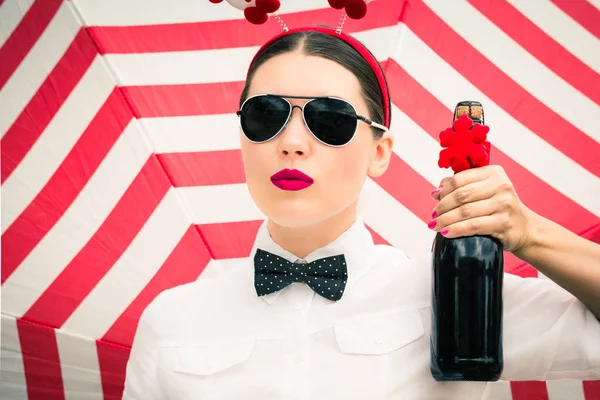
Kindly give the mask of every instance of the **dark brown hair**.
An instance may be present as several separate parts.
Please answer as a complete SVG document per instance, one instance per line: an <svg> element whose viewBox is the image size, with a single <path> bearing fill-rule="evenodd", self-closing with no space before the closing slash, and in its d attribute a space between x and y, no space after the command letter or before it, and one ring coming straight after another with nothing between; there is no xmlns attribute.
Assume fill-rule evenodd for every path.
<svg viewBox="0 0 600 400"><path fill-rule="evenodd" d="M290 52L299 51L304 55L317 56L336 62L349 70L357 77L361 87L361 91L368 107L370 119L380 124L384 124L384 114L381 90L376 76L368 62L350 45L341 39L324 33L313 31L302 31L280 37L258 54L249 69L246 82L240 98L240 107L247 98L252 79L260 66L275 56ZM372 127L374 137L378 138L383 135L383 131ZM391 104L388 91L388 104ZM391 110L389 110L390 120L391 124Z"/></svg>

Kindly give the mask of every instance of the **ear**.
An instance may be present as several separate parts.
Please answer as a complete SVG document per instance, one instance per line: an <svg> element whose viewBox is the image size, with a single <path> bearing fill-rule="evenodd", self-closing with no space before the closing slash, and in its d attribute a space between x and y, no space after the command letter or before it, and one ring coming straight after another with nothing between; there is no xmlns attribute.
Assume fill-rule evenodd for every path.
<svg viewBox="0 0 600 400"><path fill-rule="evenodd" d="M371 177L378 177L384 174L388 168L394 144L394 137L389 131L384 133L382 137L375 140L372 156L368 170L368 175Z"/></svg>

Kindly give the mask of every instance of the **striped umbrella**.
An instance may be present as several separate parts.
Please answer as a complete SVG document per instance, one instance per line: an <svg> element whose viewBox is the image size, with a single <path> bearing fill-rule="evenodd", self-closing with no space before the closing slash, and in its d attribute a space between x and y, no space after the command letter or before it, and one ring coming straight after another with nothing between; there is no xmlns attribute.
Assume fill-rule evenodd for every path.
<svg viewBox="0 0 600 400"><path fill-rule="evenodd" d="M122 393L126 363L139 316L148 303L164 289L223 272L249 253L255 233L264 216L251 201L245 182L239 148L238 123L235 112L248 64L258 47L281 29L275 21L251 26L235 8L202 0L147 1L139 0L0 0L0 102L2 226L2 317L0 397L4 399L119 399ZM383 177L367 180L359 209L376 242L397 246L410 256L431 245L433 234L426 226L434 203L429 194L448 172L437 167L439 132L451 124L454 105L464 99L483 102L492 145L492 163L504 166L525 205L582 236L600 243L600 0L378 0L370 3L366 18L346 21L344 30L365 43L383 64L391 90L396 145L388 172ZM500 382L488 385L487 399L600 399L600 381L563 381L555 382ZM320 24L336 25L340 15L323 0L282 1L280 14L289 27ZM509 273L546 279L535 270L508 253L505 265Z"/></svg>

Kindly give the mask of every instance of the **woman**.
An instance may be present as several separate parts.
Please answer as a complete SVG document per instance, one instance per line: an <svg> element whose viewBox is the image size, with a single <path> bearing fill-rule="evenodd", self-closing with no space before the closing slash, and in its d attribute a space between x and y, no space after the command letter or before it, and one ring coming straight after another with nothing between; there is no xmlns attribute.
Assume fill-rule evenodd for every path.
<svg viewBox="0 0 600 400"><path fill-rule="evenodd" d="M241 147L248 187L255 203L268 218L259 229L251 256L226 274L166 290L153 301L141 317L126 372L124 399L482 399L487 382L438 383L431 378L429 343L431 306L430 243L423 243L424 258L407 260L400 251L388 246L375 246L355 208L366 177L379 177L387 170L394 141L388 130L390 117L389 99L382 74L371 53L347 37L320 27L284 33L262 48L252 62L240 101ZM502 168L490 166L466 171L444 180L432 196L438 200L430 227L450 237L478 234L494 235L510 251L558 283L565 291L548 281L504 276L504 380L600 379L600 306L600 247L535 214L521 203ZM318 277L313 271L328 269L333 278ZM361 117L347 118L354 109Z"/></svg>

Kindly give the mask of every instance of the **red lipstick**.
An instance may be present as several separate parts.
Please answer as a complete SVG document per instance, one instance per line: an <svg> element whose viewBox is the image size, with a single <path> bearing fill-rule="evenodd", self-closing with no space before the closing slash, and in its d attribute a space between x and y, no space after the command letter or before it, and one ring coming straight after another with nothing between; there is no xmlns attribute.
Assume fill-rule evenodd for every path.
<svg viewBox="0 0 600 400"><path fill-rule="evenodd" d="M305 174L298 170L294 169L284 169L271 176L271 182L277 187L283 190L290 191L296 191L304 189L312 185L314 181L311 177Z"/></svg>

